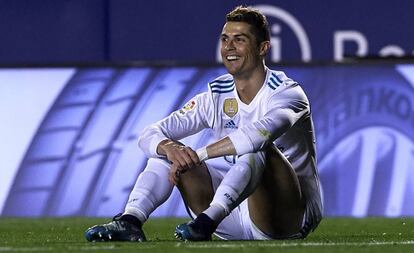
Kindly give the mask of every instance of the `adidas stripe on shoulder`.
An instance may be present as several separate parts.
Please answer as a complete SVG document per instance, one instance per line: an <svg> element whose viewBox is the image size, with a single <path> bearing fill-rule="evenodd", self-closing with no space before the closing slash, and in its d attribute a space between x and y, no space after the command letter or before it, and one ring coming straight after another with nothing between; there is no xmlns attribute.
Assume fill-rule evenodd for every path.
<svg viewBox="0 0 414 253"><path fill-rule="evenodd" d="M212 93L227 93L233 91L235 87L234 80L231 78L229 78L229 75L225 75L218 78L213 81L208 83L209 87L210 86Z"/></svg>
<svg viewBox="0 0 414 253"><path fill-rule="evenodd" d="M288 85L296 82L286 76L284 72L278 71L271 71L270 77L269 78L267 84L272 90L274 90L280 86L283 85Z"/></svg>

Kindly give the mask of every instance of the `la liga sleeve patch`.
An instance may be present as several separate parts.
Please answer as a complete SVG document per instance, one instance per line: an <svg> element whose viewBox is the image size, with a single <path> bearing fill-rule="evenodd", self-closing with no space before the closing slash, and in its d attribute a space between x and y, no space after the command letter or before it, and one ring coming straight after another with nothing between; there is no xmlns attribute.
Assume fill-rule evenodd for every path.
<svg viewBox="0 0 414 253"><path fill-rule="evenodd" d="M178 111L180 115L184 115L189 112L195 109L195 108L197 104L196 100L194 99L192 100L191 100L184 105L183 108L182 108Z"/></svg>

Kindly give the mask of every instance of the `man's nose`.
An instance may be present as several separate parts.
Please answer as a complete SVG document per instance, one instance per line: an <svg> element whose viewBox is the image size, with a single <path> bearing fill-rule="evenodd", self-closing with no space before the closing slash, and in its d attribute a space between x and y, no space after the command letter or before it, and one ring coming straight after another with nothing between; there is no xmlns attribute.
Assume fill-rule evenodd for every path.
<svg viewBox="0 0 414 253"><path fill-rule="evenodd" d="M233 40L230 39L230 41L229 39L225 46L226 51L227 50L230 50L235 49Z"/></svg>

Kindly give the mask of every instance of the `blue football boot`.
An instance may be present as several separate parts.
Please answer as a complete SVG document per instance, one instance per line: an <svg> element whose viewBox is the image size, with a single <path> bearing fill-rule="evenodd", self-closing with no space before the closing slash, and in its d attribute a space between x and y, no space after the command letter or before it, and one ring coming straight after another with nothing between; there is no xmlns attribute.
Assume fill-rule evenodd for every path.
<svg viewBox="0 0 414 253"><path fill-rule="evenodd" d="M175 237L183 241L208 241L212 240L212 235L217 227L214 221L205 214L201 213L196 219L186 223L178 225L175 230Z"/></svg>
<svg viewBox="0 0 414 253"><path fill-rule="evenodd" d="M100 225L96 225L86 230L84 235L87 241L92 242L117 241L121 241L142 242L146 241L145 235L141 227L124 220L122 220L121 215L118 215L113 218L113 221L109 222L110 223Z"/></svg>

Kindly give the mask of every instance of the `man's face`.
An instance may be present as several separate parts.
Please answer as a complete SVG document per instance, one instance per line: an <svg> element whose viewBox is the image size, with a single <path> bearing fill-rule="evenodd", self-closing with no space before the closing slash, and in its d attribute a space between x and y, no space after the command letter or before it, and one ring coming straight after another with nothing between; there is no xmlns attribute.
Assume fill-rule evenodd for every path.
<svg viewBox="0 0 414 253"><path fill-rule="evenodd" d="M255 37L251 30L250 24L243 22L227 22L224 26L221 35L221 52L222 60L229 73L236 77L241 77L249 75L262 61L262 57L266 52L261 49L262 45L258 45Z"/></svg>

